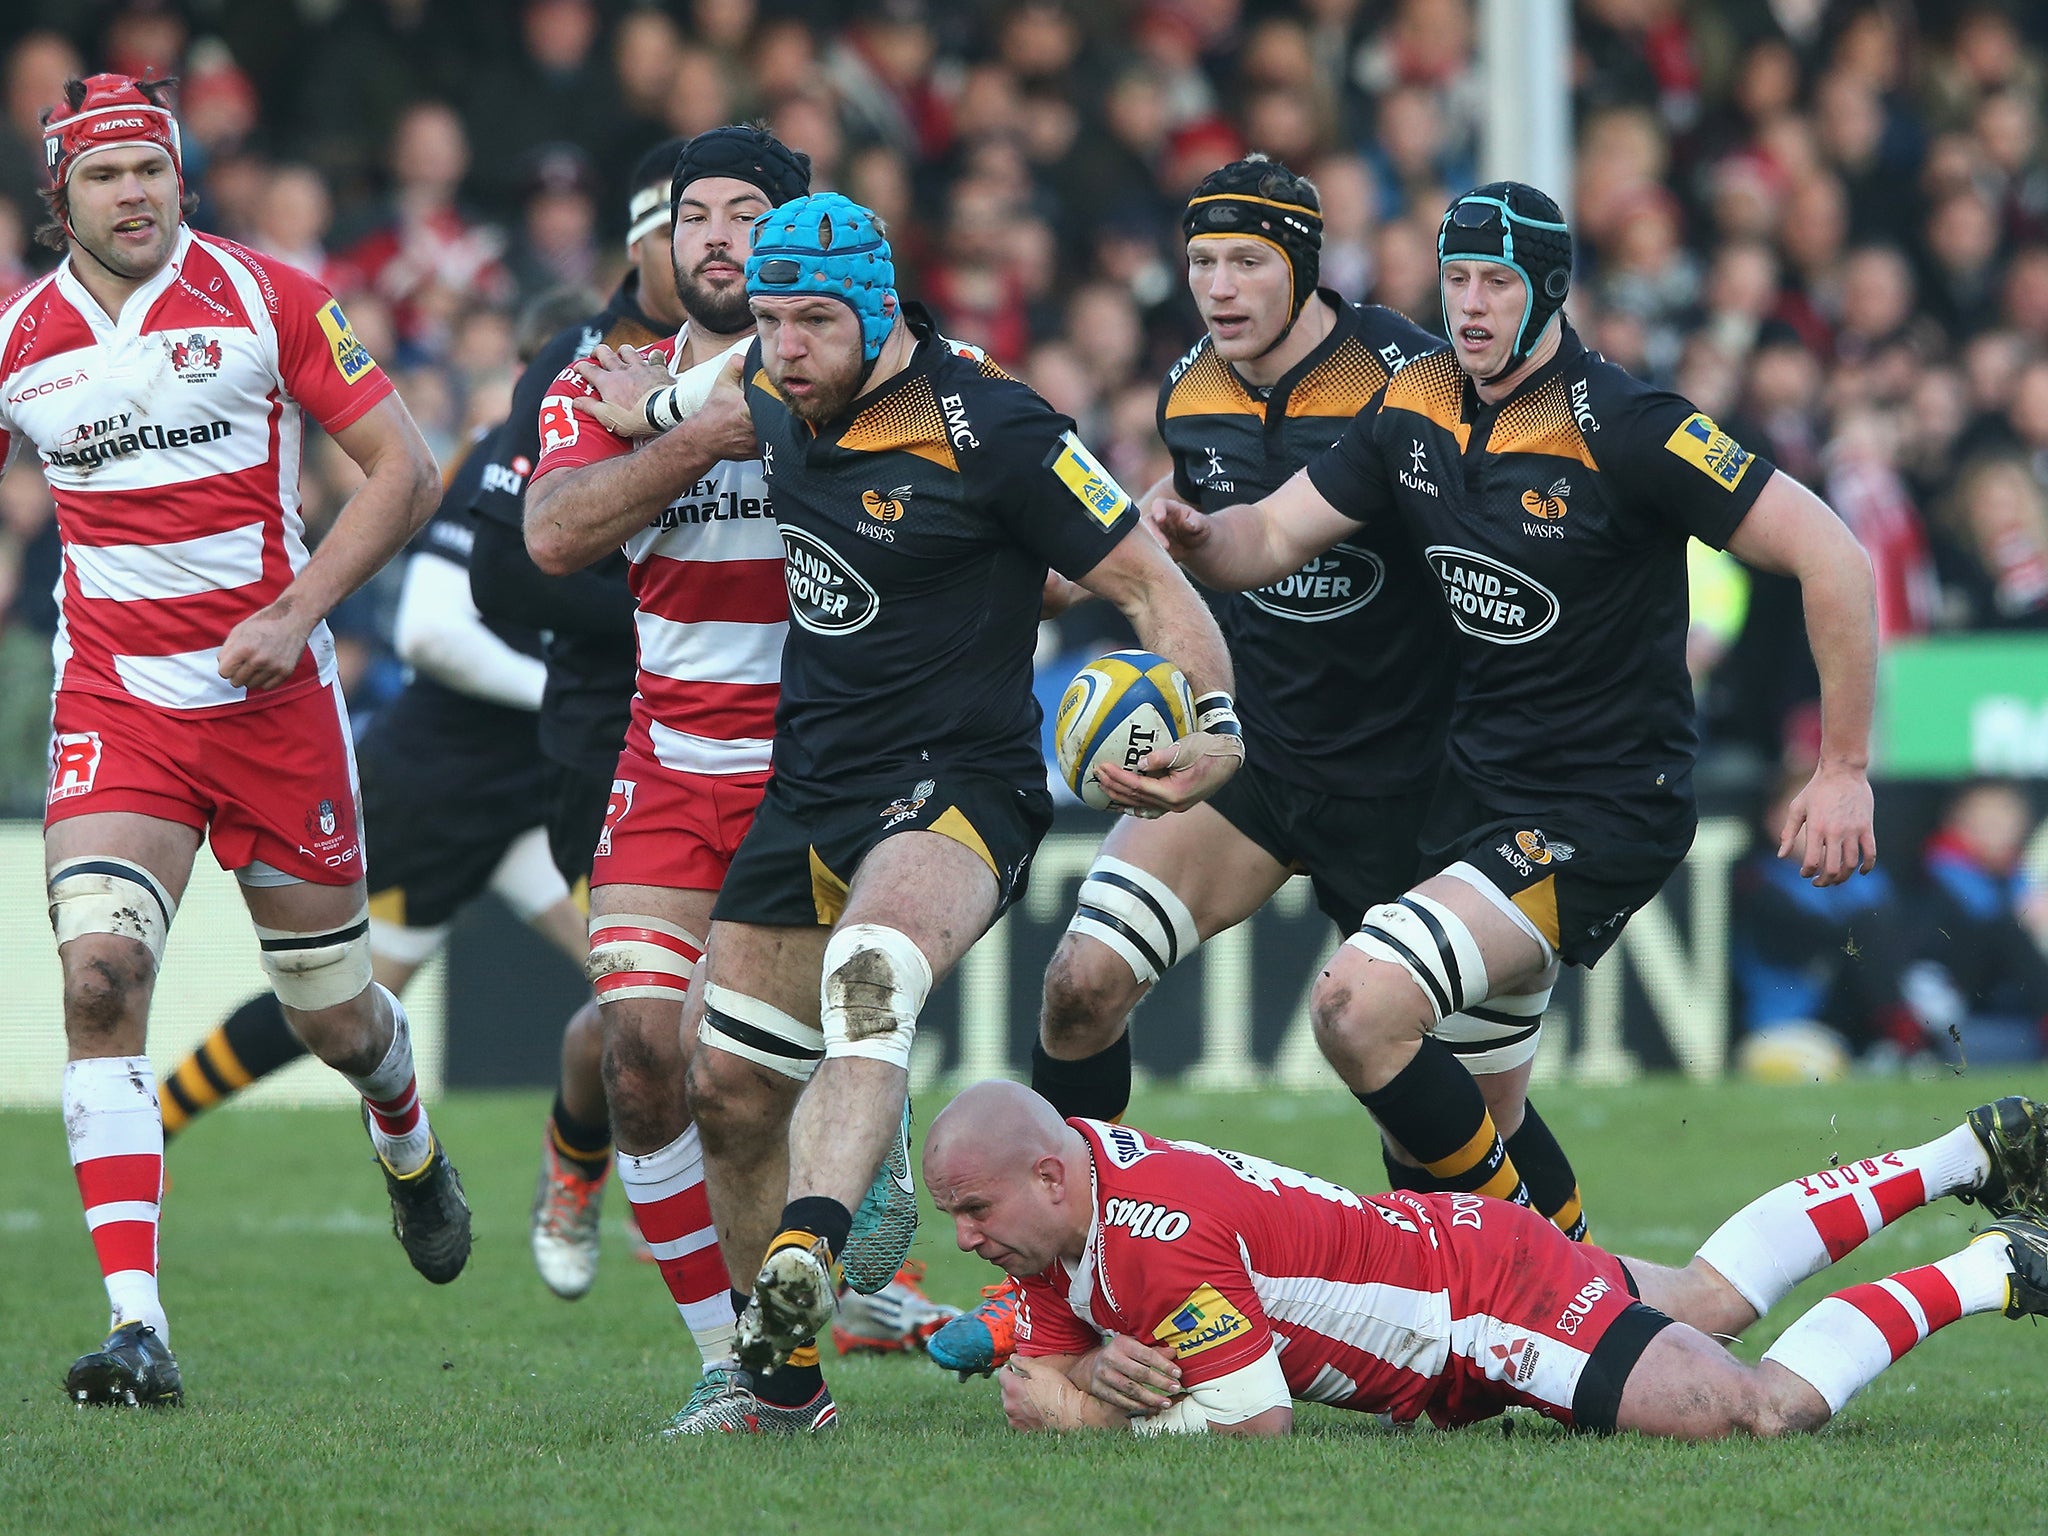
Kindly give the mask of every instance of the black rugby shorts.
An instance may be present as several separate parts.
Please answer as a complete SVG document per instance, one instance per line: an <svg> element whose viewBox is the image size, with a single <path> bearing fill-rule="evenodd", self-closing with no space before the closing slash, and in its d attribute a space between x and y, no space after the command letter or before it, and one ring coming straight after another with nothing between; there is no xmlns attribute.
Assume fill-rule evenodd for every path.
<svg viewBox="0 0 2048 1536"><path fill-rule="evenodd" d="M1053 821L1051 797L1042 785L1021 786L1004 779L948 767L907 770L892 778L858 788L794 785L779 776L771 780L751 827L735 855L714 907L713 920L768 926L830 926L841 916L849 887L865 857L886 838L903 832L926 831L950 837L980 855L999 883L998 915L1025 892L1029 860Z"/></svg>

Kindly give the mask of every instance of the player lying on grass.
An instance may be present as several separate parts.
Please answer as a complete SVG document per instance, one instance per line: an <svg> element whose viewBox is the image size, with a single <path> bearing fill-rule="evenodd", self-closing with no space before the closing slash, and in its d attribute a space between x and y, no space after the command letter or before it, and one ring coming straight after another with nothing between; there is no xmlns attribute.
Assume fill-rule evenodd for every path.
<svg viewBox="0 0 2048 1536"><path fill-rule="evenodd" d="M1454 1428L1524 1405L1569 1426L1694 1439L1814 1431L1927 1334L1967 1315L2048 1316L2048 1108L2015 1096L1970 1111L1964 1124L1926 1144L1827 1169L1776 1187L1723 1223L1685 1268L1669 1268L1575 1243L1530 1209L1476 1194L1399 1192L1366 1198L1310 1175L1258 1159L1092 1120L1062 1121L1047 1101L1018 1084L989 1080L965 1090L934 1122L924 1150L925 1181L938 1208L954 1219L957 1241L1024 1283L1014 1356L1001 1374L1004 1408L1013 1428L1286 1434L1298 1399ZM1754 1366L1723 1347L1787 1294L1908 1211L1947 1196L1982 1204L1995 1218L1959 1253L1828 1297L1795 1322Z"/></svg>

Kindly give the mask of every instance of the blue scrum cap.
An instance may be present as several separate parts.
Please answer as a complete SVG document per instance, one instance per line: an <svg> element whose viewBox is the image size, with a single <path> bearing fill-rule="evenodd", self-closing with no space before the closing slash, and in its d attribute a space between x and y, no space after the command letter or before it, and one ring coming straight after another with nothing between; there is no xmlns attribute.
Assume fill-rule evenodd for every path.
<svg viewBox="0 0 2048 1536"><path fill-rule="evenodd" d="M820 296L847 304L861 321L864 361L872 365L894 325L896 313L892 252L873 212L837 192L822 192L799 197L776 208L755 222L752 252L744 267L748 296Z"/></svg>

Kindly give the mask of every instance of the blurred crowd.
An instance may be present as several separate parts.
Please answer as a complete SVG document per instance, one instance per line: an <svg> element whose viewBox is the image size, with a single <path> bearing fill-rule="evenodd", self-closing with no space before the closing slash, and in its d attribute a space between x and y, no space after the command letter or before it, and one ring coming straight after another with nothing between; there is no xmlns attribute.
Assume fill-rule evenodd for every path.
<svg viewBox="0 0 2048 1536"><path fill-rule="evenodd" d="M1351 298L1383 301L1441 333L1432 239L1442 206L1479 177L1479 0L667 0L106 0L21 0L0 24L0 292L43 270L39 119L67 76L102 68L180 76L187 172L203 200L195 222L313 271L342 295L358 334L390 371L445 465L507 406L521 306L563 286L602 296L621 273L629 167L652 142L737 119L760 119L813 157L816 184L848 191L889 220L901 286L1075 417L1100 456L1135 490L1164 470L1153 416L1160 375L1200 332L1182 280L1177 211L1201 174L1254 147L1314 176L1326 205L1325 281ZM1885 639L1946 630L2048 628L2048 4L2018 0L1576 0L1574 42L1576 288L1568 312L1587 342L1641 375L1672 386L1827 498L1872 554ZM1763 783L1816 737L1813 676L1794 582L1748 574L1696 551L1694 667L1711 755ZM32 464L0 482L0 810L39 805L56 547ZM389 583L377 583L336 616L355 702L367 713L400 679L386 643ZM306 501L315 533L353 489L349 461L318 444L308 455ZM1052 651L1093 643L1085 607Z"/></svg>

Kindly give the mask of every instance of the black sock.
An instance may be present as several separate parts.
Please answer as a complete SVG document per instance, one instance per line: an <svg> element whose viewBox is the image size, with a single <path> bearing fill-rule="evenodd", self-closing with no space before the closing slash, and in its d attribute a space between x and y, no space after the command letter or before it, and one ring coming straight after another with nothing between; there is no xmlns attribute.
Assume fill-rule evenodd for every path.
<svg viewBox="0 0 2048 1536"><path fill-rule="evenodd" d="M225 1020L219 1033L252 1081L268 1075L309 1053L286 1021L281 1005L274 994L266 992L248 1000Z"/></svg>
<svg viewBox="0 0 2048 1536"><path fill-rule="evenodd" d="M551 1134L557 1153L581 1171L587 1179L595 1180L603 1177L611 1165L612 1142L608 1124L593 1124L578 1120L567 1108L559 1088L550 1115Z"/></svg>
<svg viewBox="0 0 2048 1536"><path fill-rule="evenodd" d="M1118 1120L1128 1109L1132 1088L1132 1054L1128 1027L1113 1044L1096 1053L1076 1060L1052 1058L1039 1041L1032 1045L1031 1088L1051 1102L1062 1117L1082 1117L1108 1121Z"/></svg>
<svg viewBox="0 0 2048 1536"><path fill-rule="evenodd" d="M1382 1089L1355 1095L1382 1127L1447 1188L1484 1194L1527 1205L1529 1196L1498 1134L1477 1083L1445 1045L1433 1038L1424 1038L1413 1060Z"/></svg>
<svg viewBox="0 0 2048 1536"><path fill-rule="evenodd" d="M1420 1193L1440 1192L1448 1187L1425 1169L1400 1160L1383 1137L1381 1147L1383 1162L1389 1182L1389 1189Z"/></svg>
<svg viewBox="0 0 2048 1536"><path fill-rule="evenodd" d="M816 1340L806 1340L783 1365L754 1378L753 1390L760 1401L774 1406L794 1408L808 1405L824 1385Z"/></svg>
<svg viewBox="0 0 2048 1536"><path fill-rule="evenodd" d="M1509 1156L1527 1185L1532 1206L1559 1227L1573 1241L1584 1241L1588 1233L1576 1175L1566 1154L1532 1103L1526 1103L1522 1125L1505 1142Z"/></svg>
<svg viewBox="0 0 2048 1536"><path fill-rule="evenodd" d="M850 1232L852 1215L846 1206L828 1197L808 1196L791 1201L784 1209L779 1224L781 1232L798 1231L826 1238L835 1259L844 1251Z"/></svg>

